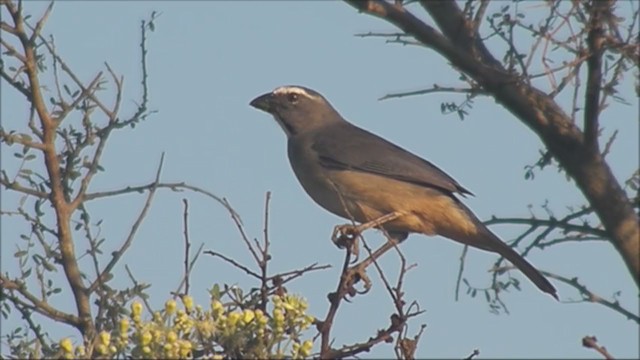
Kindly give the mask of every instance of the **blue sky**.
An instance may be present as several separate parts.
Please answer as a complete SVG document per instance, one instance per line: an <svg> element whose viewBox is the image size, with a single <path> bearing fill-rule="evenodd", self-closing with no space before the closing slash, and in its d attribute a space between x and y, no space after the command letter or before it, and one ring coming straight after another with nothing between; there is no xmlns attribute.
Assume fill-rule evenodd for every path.
<svg viewBox="0 0 640 360"><path fill-rule="evenodd" d="M165 2L58 2L44 32L54 34L58 51L83 80L90 81L106 62L125 78L123 117L131 113L139 96L139 23L154 11L162 13L148 42L151 108L158 112L131 131L114 134L103 158L105 173L96 178L91 189L96 191L152 182L162 151L166 154L162 180L168 182L183 181L227 198L242 218L251 237L261 237L265 192L272 191L270 231L273 272L298 268L314 262L334 265L330 270L311 274L287 288L308 298L311 313L322 318L327 308L326 294L334 289L343 255L329 240L334 225L345 223L313 203L298 184L287 162L285 136L272 118L248 106L250 99L285 83L304 85L321 92L348 120L432 161L477 195L464 201L483 219L493 216L529 216L529 203L537 215L545 216L540 206L547 202L558 215L565 214L565 206L583 204L581 193L553 168L537 174L535 181L525 181L523 166L536 162L541 144L532 132L490 98L478 99L466 120L440 114L440 102L462 100L454 95L433 95L383 101L376 100L389 92L414 90L434 85L458 85L458 76L437 53L421 48L386 44L381 39L360 39L353 34L396 30L380 20L361 14L342 2ZM522 280L522 290L505 296L511 315L492 315L483 300L463 296L455 303L454 290L462 246L442 238L414 235L401 245L408 261L419 265L406 275L406 300L417 300L427 312L412 322L414 333L422 323L428 324L419 346L418 357L462 358L478 348L482 357L593 357L597 354L581 347L581 337L593 334L617 358L638 356L638 325L599 305L560 303L541 293L519 273L511 274ZM182 272L182 197L190 199L190 235L195 247L201 244L251 265L251 259L226 211L209 199L191 194L160 191L135 241L118 270L116 284L128 286L123 265L127 263L140 281L152 283L152 303L160 307L179 283ZM576 277L605 298L621 290L620 303L630 309L638 309L637 289L614 247L603 241L584 244L563 244L542 252L533 250L528 259L538 267L567 277ZM372 268L373 291L340 308L334 331L337 345L365 340L387 325L393 305ZM626 79L622 92L633 105L613 105L602 117L605 136L619 128L618 138L608 158L618 179L624 182L638 165L637 99L633 92L633 79ZM102 227L107 255L121 244L143 204L144 196L130 195L89 204L94 219L104 219ZM247 289L256 284L240 272L216 259L202 256L192 275L192 294L199 303L207 304L207 289L215 282L236 284ZM2 271L12 273L18 269L12 256L18 236L27 227L13 218L2 218ZM27 105L2 83L2 124L6 130L23 128ZM488 286L491 276L486 272L496 257L477 250L468 251L465 276L478 287ZM2 146L2 168L11 173L17 168L12 151ZM505 240L513 239L521 228L498 225L492 229ZM390 278L396 278L397 262L391 253L380 262ZM580 298L575 291L556 282L562 301ZM70 310L70 293L66 286L53 303ZM26 2L25 9L36 17L47 6L45 2ZM392 356L392 345L381 345L366 356ZM12 208L18 197L3 191L2 210ZM379 244L383 238L373 230L365 234L370 243ZM2 323L3 334L14 326L17 317ZM75 334L69 329L57 327L59 336Z"/></svg>

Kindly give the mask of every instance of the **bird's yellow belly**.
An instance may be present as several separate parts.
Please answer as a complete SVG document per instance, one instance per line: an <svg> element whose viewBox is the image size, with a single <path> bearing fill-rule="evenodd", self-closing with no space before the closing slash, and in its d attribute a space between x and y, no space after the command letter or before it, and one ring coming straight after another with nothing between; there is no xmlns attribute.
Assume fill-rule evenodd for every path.
<svg viewBox="0 0 640 360"><path fill-rule="evenodd" d="M394 212L403 214L398 218L387 223L382 227L390 231L416 232L431 235L439 234L455 238L459 235L476 233L476 226L466 211L450 196L440 191L377 175L353 171L328 171L327 181L325 185L332 194L322 198L314 199L319 204L337 215L363 223Z"/></svg>

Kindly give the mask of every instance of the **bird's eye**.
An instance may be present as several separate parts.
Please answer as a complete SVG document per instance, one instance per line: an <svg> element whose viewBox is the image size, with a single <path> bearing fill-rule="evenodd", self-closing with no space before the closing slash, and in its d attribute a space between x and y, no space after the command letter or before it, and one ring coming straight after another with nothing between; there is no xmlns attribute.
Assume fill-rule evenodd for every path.
<svg viewBox="0 0 640 360"><path fill-rule="evenodd" d="M299 95L294 93L291 93L287 95L287 99L290 103L294 104L297 103L298 99L299 99Z"/></svg>

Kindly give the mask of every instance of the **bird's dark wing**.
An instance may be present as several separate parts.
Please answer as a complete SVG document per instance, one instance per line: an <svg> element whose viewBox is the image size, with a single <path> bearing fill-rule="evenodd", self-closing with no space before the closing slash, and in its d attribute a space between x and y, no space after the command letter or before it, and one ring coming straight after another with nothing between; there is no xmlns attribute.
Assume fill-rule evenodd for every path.
<svg viewBox="0 0 640 360"><path fill-rule="evenodd" d="M374 134L348 123L340 124L340 129L333 129L315 138L312 148L318 155L321 165L329 169L361 171L391 178L427 187L435 188L448 193L472 194L443 171L431 163L405 150Z"/></svg>

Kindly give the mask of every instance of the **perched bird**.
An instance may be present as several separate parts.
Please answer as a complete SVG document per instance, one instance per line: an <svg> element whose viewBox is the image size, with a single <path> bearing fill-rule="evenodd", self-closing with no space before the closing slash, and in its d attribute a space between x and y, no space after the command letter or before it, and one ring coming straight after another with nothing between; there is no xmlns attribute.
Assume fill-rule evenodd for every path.
<svg viewBox="0 0 640 360"><path fill-rule="evenodd" d="M305 191L314 201L327 210L341 217L364 223L397 211L401 216L380 226L398 241L404 240L410 233L420 233L432 236L437 234L467 245L502 255L525 274L539 289L557 298L556 289L538 270L494 234L457 198L456 194L464 196L471 193L443 171L431 163L378 136L356 126L345 120L322 95L315 91L301 86L284 86L251 100L250 105L271 114L284 131L288 139L288 156L294 172Z"/></svg>

